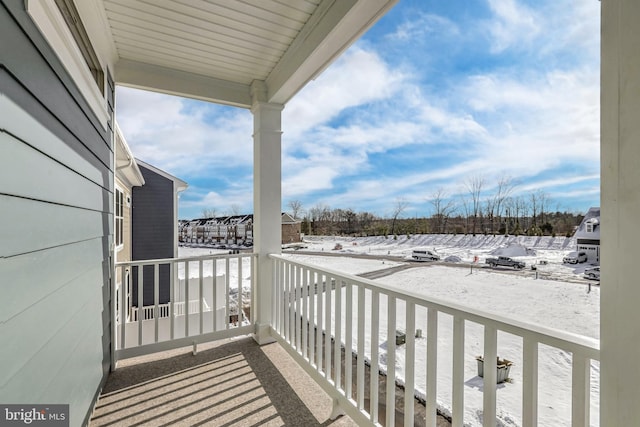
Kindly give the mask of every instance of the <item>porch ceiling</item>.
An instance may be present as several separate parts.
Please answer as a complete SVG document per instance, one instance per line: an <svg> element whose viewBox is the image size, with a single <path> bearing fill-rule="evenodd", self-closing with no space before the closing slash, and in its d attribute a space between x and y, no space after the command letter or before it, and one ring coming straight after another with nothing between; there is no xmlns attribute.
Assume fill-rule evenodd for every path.
<svg viewBox="0 0 640 427"><path fill-rule="evenodd" d="M99 0L102 7L101 16L106 20L112 49L115 53L115 79L118 84L190 97L243 107L251 107L250 85L254 80L265 81L267 90L266 99L271 102L284 104L309 81L325 68L398 0L123 0Z"/></svg>

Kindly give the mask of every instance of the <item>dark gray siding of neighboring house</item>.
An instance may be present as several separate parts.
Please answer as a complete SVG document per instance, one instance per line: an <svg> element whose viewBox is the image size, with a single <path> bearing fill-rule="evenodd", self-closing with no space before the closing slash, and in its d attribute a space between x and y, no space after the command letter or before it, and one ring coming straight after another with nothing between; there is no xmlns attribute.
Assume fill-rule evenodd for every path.
<svg viewBox="0 0 640 427"><path fill-rule="evenodd" d="M176 227L174 216L174 203L175 194L173 181L139 164L145 183L142 187L134 187L132 191L132 260L160 259L173 258L174 254ZM152 267L144 268L143 305L154 305L153 282ZM170 300L169 284L169 270L167 265L160 266L159 303L165 303ZM137 306L137 271L133 271L133 303Z"/></svg>
<svg viewBox="0 0 640 427"><path fill-rule="evenodd" d="M25 2L21 0L0 0L0 327L0 403L70 403L70 425L86 423L98 392L108 372L110 362L109 283L111 237L112 233L113 175L111 134L101 126L54 53L42 37L25 10Z"/></svg>

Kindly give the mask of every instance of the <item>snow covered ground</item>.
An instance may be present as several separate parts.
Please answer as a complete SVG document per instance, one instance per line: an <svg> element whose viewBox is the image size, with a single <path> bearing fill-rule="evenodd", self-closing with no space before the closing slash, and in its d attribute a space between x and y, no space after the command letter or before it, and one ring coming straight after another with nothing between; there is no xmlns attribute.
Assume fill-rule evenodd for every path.
<svg viewBox="0 0 640 427"><path fill-rule="evenodd" d="M472 263L477 256L477 268L458 268L442 265L433 265L428 268L413 268L388 275L377 280L387 285L408 291L515 319L599 339L600 290L598 286L588 287L582 275L588 264L562 265L563 256L575 249L575 240L567 238L532 237L420 235L395 239L382 237L358 238L314 237L305 239L305 249L285 251L292 259L351 274L359 274L391 267L408 261L414 248L435 249L443 259L454 256L459 257L462 263ZM539 426L569 426L571 416L571 354L541 345L539 355ZM497 387L498 426L520 426L522 401L522 339L509 334L498 333L498 355L514 362L509 376L512 380ZM475 356L483 354L483 328L467 321L465 332L465 425L480 426L482 422L482 378L478 377ZM441 313L439 317L438 367L438 402L441 410L447 412L451 409L452 317ZM512 256L527 263L527 270L520 272L494 270L484 267L484 258L497 255ZM416 342L416 391L423 395L425 388L426 339L420 337ZM594 362L591 371L591 425L597 426L599 413L599 364ZM386 346L386 297L380 298L380 364L383 369L387 367ZM398 346L395 360L396 372L402 379L404 372L404 346ZM397 328L404 329L405 316L403 303L398 303ZM556 280L537 279L531 274L530 265L535 265L539 272L547 274ZM305 253L310 251L345 255L331 257ZM367 336L365 357L370 357L371 339ZM189 255L208 252L204 250L189 249ZM371 255L371 259L348 257L354 255ZM365 310L366 323L370 322L371 311ZM401 257L382 262L381 256ZM351 312L355 319L359 315L355 307ZM426 329L426 325L417 324L416 328ZM344 249L334 250L338 242ZM419 312L418 319L427 318Z"/></svg>
<svg viewBox="0 0 640 427"><path fill-rule="evenodd" d="M366 255L377 257L385 255L410 259L412 250L422 248L436 251L443 260L459 258L461 263L472 263L477 256L479 265L484 265L484 260L491 256L510 256L526 263L529 270L531 265L535 265L540 275L558 279L571 280L582 279L584 270L593 266L588 263L571 265L562 263L563 257L577 248L575 238L540 236L466 235L401 235L396 238L380 236L358 238L325 236L306 236L303 245L305 247L294 252L298 253L306 251ZM336 244L343 245L341 250L334 250Z"/></svg>

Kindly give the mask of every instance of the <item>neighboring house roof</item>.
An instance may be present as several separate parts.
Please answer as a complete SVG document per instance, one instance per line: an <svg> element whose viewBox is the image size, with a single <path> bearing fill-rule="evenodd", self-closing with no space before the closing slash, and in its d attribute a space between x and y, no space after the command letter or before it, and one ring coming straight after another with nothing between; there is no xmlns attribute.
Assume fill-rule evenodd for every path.
<svg viewBox="0 0 640 427"><path fill-rule="evenodd" d="M135 159L139 166L141 166L154 172L172 181L176 184L177 192L185 191L188 187L188 184L184 181L162 170L139 159Z"/></svg>
<svg viewBox="0 0 640 427"><path fill-rule="evenodd" d="M588 210L583 219L574 236L575 238L579 239L600 240L600 207L593 207ZM587 231L590 229L592 231Z"/></svg>
<svg viewBox="0 0 640 427"><path fill-rule="evenodd" d="M301 221L294 219L291 215L287 213L283 213L282 216L282 223L297 223L301 222Z"/></svg>
<svg viewBox="0 0 640 427"><path fill-rule="evenodd" d="M116 177L130 188L136 186L142 186L145 182L134 157L123 135L117 122L116 121L115 128L116 146L115 150L116 160Z"/></svg>

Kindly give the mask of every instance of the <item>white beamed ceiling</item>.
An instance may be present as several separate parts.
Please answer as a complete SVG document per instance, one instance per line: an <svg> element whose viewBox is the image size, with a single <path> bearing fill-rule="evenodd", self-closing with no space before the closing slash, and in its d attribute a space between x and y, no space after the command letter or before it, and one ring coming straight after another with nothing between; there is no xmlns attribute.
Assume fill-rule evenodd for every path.
<svg viewBox="0 0 640 427"><path fill-rule="evenodd" d="M267 101L284 104L305 84L325 68L398 0L102 0L103 14L107 22L116 56L115 83L244 107L251 107L250 85L256 80L266 82Z"/></svg>

